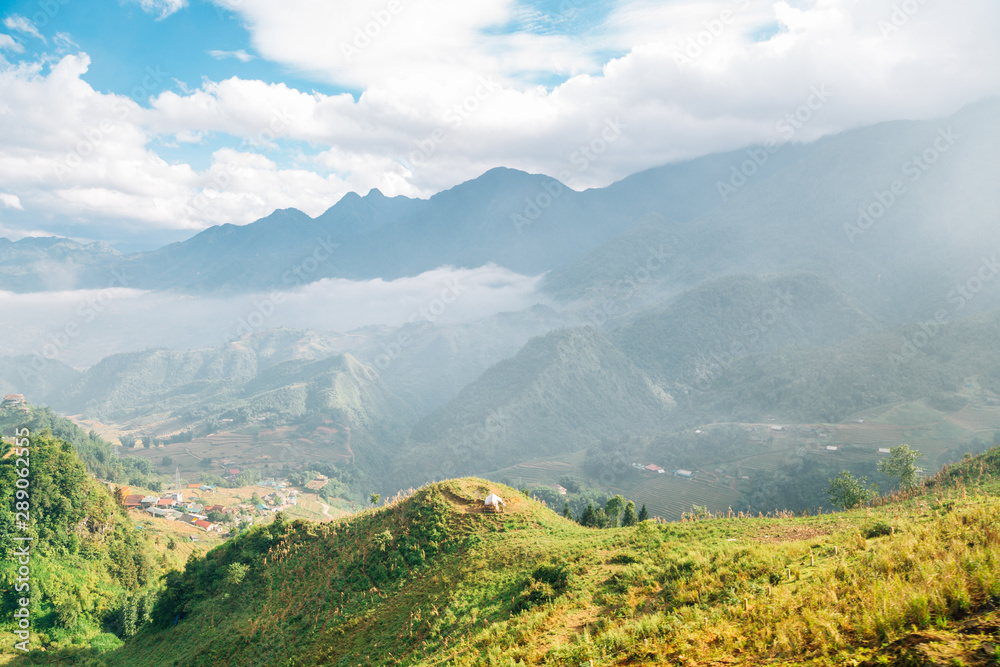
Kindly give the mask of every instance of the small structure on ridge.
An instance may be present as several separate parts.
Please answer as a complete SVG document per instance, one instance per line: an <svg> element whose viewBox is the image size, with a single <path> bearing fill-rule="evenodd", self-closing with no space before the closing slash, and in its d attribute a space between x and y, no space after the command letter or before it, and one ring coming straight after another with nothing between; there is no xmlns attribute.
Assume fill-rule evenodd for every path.
<svg viewBox="0 0 1000 667"><path fill-rule="evenodd" d="M491 493L484 499L484 511L488 513L496 513L501 512L503 507L505 504L503 500L498 495Z"/></svg>

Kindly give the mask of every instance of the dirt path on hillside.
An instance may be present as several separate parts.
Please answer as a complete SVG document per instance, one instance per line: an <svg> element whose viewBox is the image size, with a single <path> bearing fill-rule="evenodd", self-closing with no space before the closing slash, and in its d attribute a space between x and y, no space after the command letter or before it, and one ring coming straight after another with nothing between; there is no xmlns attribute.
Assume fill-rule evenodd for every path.
<svg viewBox="0 0 1000 667"><path fill-rule="evenodd" d="M350 427L340 424L336 425L343 429L347 432L347 436L346 449L350 456L350 460L352 465L355 463L353 450L351 448L351 431Z"/></svg>
<svg viewBox="0 0 1000 667"><path fill-rule="evenodd" d="M322 501L317 499L317 502L321 505L322 509L322 514L332 521L336 518L329 513L330 506Z"/></svg>

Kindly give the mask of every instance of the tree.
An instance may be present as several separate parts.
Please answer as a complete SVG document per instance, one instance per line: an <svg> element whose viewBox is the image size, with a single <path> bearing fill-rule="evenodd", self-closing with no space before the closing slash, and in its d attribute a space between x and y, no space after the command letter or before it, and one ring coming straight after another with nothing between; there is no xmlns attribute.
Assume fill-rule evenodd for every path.
<svg viewBox="0 0 1000 667"><path fill-rule="evenodd" d="M621 522L622 527L628 527L636 525L639 521L636 511L634 501L627 501Z"/></svg>
<svg viewBox="0 0 1000 667"><path fill-rule="evenodd" d="M595 519L595 508L593 503L589 503L580 518L579 524L588 527L594 527Z"/></svg>
<svg viewBox="0 0 1000 667"><path fill-rule="evenodd" d="M831 479L827 492L831 502L846 509L851 509L878 496L877 487L873 485L869 487L866 477L856 478L847 470L841 472L837 478Z"/></svg>
<svg viewBox="0 0 1000 667"><path fill-rule="evenodd" d="M378 505L381 499L381 495L379 494L373 493L370 497L370 501L372 505Z"/></svg>
<svg viewBox="0 0 1000 667"><path fill-rule="evenodd" d="M256 491L254 491L250 500L251 503L255 506L263 503L262 499Z"/></svg>
<svg viewBox="0 0 1000 667"><path fill-rule="evenodd" d="M579 493L582 488L582 481L577 477L573 475L564 475L559 480L559 484L565 488L571 494Z"/></svg>
<svg viewBox="0 0 1000 667"><path fill-rule="evenodd" d="M890 456L878 462L878 471L895 480L901 490L908 490L918 485L920 477L916 461L923 456L921 452L911 449L908 444L904 444L891 450Z"/></svg>
<svg viewBox="0 0 1000 667"><path fill-rule="evenodd" d="M572 518L569 501L567 500L564 505L563 512L563 516L568 519Z"/></svg>
<svg viewBox="0 0 1000 667"><path fill-rule="evenodd" d="M605 504L605 511L607 518L608 525L611 527L617 527L618 525L620 515L626 505L626 500L620 493L607 500Z"/></svg>
<svg viewBox="0 0 1000 667"><path fill-rule="evenodd" d="M639 513L638 518L639 522L645 521L649 519L649 515L645 504L643 504Z"/></svg>
<svg viewBox="0 0 1000 667"><path fill-rule="evenodd" d="M164 456L162 459L161 464L163 466L169 466L173 465L173 460L172 458L168 456Z"/></svg>
<svg viewBox="0 0 1000 667"><path fill-rule="evenodd" d="M248 565L238 562L232 562L228 567L226 571L226 583L233 586L238 585L243 581L250 568Z"/></svg>

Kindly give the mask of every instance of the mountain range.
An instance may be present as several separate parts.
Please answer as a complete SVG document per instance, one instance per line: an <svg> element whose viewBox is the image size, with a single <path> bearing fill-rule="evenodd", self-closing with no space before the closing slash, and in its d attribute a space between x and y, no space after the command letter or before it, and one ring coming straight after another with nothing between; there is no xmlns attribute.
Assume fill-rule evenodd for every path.
<svg viewBox="0 0 1000 667"><path fill-rule="evenodd" d="M15 291L100 287L108 279L135 288L214 294L285 289L326 277L391 280L444 266L475 267L491 263L522 274L543 275L537 306L465 322L412 321L402 326L372 326L345 333L280 329L252 333L213 349L189 351L154 349L112 355L89 369L75 369L53 360L36 373L32 356L0 358L0 390L25 394L65 412L129 423L173 419L191 429L211 428L219 418L234 419L233 428L259 420L288 424L327 418L352 429L354 450L386 491L453 473L482 474L532 458L565 454L631 435L648 437L713 421L759 420L773 414L790 420L836 421L893 401L929 398L954 402L961 385L974 376L987 394L1000 392L1000 370L987 350L996 329L1000 197L990 165L1000 150L999 101L976 104L940 121L899 121L851 131L810 143L761 146L648 170L602 189L576 192L548 177L499 168L425 200L350 194L316 219L290 208L243 227L223 225L152 252L123 256L107 246L44 238L0 243L0 288Z"/></svg>

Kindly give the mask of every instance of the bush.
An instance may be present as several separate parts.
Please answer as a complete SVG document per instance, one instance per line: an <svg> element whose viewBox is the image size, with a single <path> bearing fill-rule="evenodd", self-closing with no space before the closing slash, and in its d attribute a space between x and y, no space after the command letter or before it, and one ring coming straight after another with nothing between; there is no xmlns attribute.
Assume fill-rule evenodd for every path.
<svg viewBox="0 0 1000 667"><path fill-rule="evenodd" d="M550 565L542 565L535 569L531 576L527 579L515 606L515 611L519 611L529 609L537 605L554 600L566 589L569 581L569 573L564 566Z"/></svg>
<svg viewBox="0 0 1000 667"><path fill-rule="evenodd" d="M880 521L863 528L862 533L864 537L868 539L885 536L892 535L894 531L893 527L890 524Z"/></svg>

